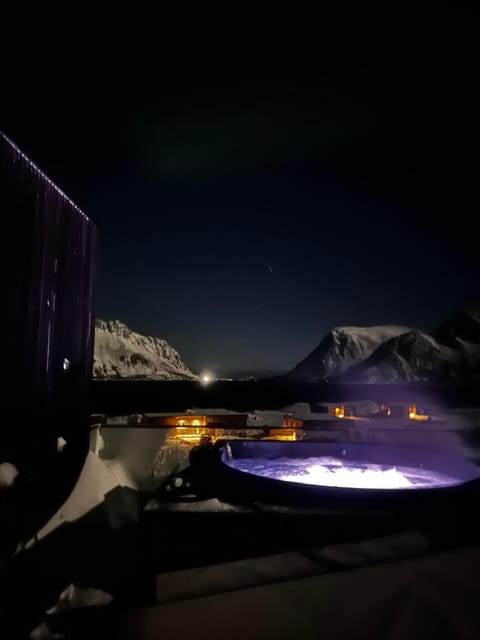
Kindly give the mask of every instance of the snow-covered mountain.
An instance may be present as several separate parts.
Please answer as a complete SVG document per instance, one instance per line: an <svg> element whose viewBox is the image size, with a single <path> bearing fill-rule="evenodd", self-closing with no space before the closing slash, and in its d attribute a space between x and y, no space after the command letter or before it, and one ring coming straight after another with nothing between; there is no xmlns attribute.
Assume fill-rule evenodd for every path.
<svg viewBox="0 0 480 640"><path fill-rule="evenodd" d="M408 327L384 325L371 327L338 327L329 332L320 343L318 347L294 368L287 376L293 381L304 382L316 382L332 376L338 376L354 365L363 361L371 355L381 344L390 339L410 331Z"/></svg>
<svg viewBox="0 0 480 640"><path fill-rule="evenodd" d="M95 328L94 363L94 377L111 378L134 378L169 379L193 379L197 378L183 362L178 352L161 338L145 336L130 330L126 325L117 320L109 321L97 320Z"/></svg>
<svg viewBox="0 0 480 640"><path fill-rule="evenodd" d="M306 359L298 364L288 377L294 381L313 382L327 378L333 380L345 382L386 383L423 381L442 382L480 382L480 312L466 312L459 314L430 333L410 328L388 326L374 327L345 327L334 329Z"/></svg>

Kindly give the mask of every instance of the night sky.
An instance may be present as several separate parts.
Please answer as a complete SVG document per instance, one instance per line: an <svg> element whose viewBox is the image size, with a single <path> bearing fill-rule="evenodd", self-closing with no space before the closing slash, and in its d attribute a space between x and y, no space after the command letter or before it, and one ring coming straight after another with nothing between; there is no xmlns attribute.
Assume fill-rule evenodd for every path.
<svg viewBox="0 0 480 640"><path fill-rule="evenodd" d="M477 225L478 140L475 134L479 112L476 91L478 71L467 40L442 38L435 43L409 44L389 50L351 51L328 56L270 51L268 56L245 55L241 50L231 56L160 55L155 70L122 69L122 60L72 69L67 80L31 74L9 98L0 126L80 205L99 227L101 240L96 314L104 319L119 318L136 331L166 338L193 369L219 372L268 370L285 371L308 354L334 325L395 323L432 328L452 314L479 301L480 264Z"/></svg>

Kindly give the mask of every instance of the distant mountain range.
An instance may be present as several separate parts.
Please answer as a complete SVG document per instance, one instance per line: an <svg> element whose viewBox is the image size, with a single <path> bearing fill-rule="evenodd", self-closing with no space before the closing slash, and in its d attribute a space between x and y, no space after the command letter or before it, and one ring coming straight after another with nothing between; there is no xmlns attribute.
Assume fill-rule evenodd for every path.
<svg viewBox="0 0 480 640"><path fill-rule="evenodd" d="M95 328L94 367L94 377L101 378L145 378L162 380L197 379L196 375L185 365L177 351L161 338L144 336L131 330L123 323L117 320L109 321L97 320Z"/></svg>
<svg viewBox="0 0 480 640"><path fill-rule="evenodd" d="M412 327L388 325L368 327L337 327L326 335L315 350L284 377L293 382L318 382L326 379L337 382L380 383L423 382L439 382L480 383L480 310L458 314L429 333ZM131 330L123 323L117 320L109 321L97 320L95 330L94 378L143 378L163 380L199 379L185 364L177 351L161 338L144 336ZM246 372L233 372L228 376L235 379L249 377ZM269 377L270 371L263 374Z"/></svg>
<svg viewBox="0 0 480 640"><path fill-rule="evenodd" d="M389 325L369 327L338 327L329 332L316 349L287 374L287 379L296 382L315 382L327 379L338 382L387 383L424 381L437 382L480 382L480 311L460 313L430 333L413 328Z"/></svg>

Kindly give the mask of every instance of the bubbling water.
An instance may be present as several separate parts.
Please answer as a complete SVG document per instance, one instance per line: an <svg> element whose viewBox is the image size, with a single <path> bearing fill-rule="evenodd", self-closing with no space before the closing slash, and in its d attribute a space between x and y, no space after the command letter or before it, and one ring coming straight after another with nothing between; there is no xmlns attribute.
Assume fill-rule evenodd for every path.
<svg viewBox="0 0 480 640"><path fill-rule="evenodd" d="M329 487L335 487L369 489L406 489L435 488L453 486L461 484L461 480L441 473L423 468L374 464L323 456L302 459L298 458L281 458L273 459L259 458L230 460L228 464L237 470L258 476L282 481Z"/></svg>

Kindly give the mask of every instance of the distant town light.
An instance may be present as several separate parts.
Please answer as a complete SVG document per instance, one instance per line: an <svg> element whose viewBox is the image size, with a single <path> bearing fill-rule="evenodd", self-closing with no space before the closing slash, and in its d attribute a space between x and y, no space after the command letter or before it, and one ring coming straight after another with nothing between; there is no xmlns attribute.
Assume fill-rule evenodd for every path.
<svg viewBox="0 0 480 640"><path fill-rule="evenodd" d="M213 378L213 377L210 373L206 372L201 375L201 380L202 384L207 385L212 382Z"/></svg>

